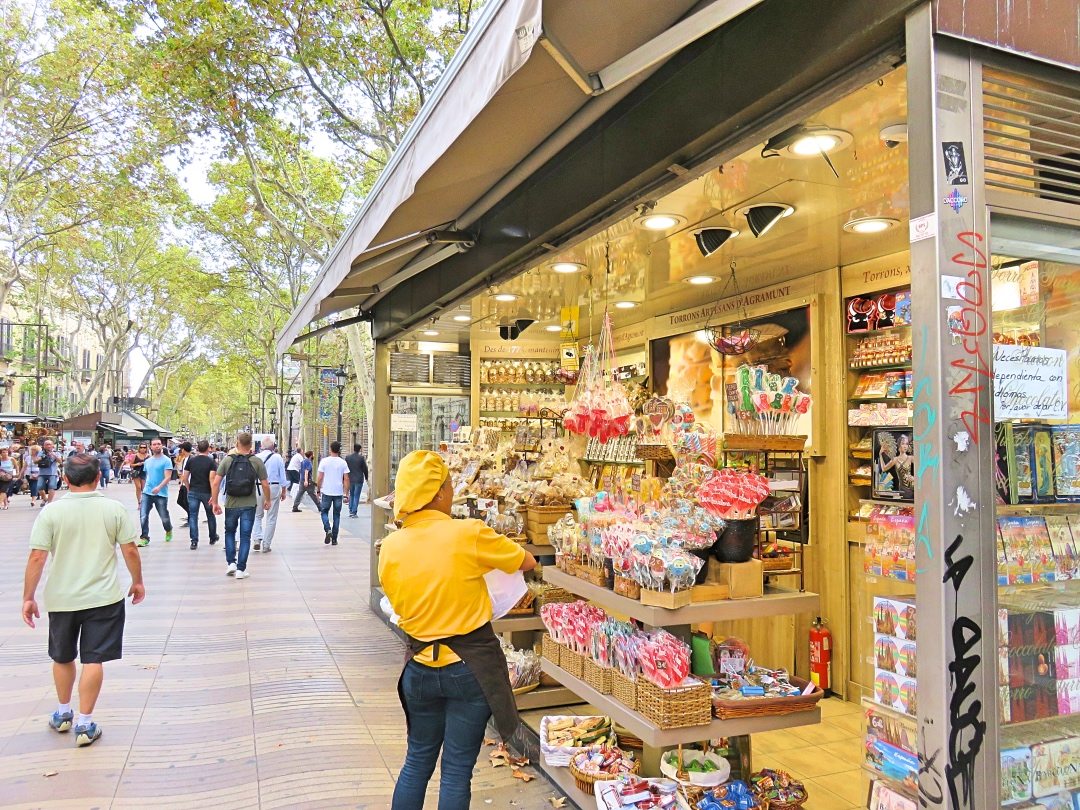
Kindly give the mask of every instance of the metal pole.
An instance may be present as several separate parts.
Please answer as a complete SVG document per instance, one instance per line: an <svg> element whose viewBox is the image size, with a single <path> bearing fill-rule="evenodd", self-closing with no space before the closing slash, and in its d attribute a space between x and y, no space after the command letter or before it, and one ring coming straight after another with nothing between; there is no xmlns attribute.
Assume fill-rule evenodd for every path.
<svg viewBox="0 0 1080 810"><path fill-rule="evenodd" d="M344 386L338 385L338 402L337 425L337 440L340 444L342 436L343 408L343 402Z"/></svg>
<svg viewBox="0 0 1080 810"><path fill-rule="evenodd" d="M982 158L981 66L969 46L934 35L930 3L912 12L907 21L908 106L913 336L915 523L920 670L931 675L920 679L918 701L919 802L921 807L978 810L999 806L999 762L996 622L993 613L996 580L994 463L995 445L992 416L992 319ZM967 158L967 174L947 179L943 149L956 143Z"/></svg>

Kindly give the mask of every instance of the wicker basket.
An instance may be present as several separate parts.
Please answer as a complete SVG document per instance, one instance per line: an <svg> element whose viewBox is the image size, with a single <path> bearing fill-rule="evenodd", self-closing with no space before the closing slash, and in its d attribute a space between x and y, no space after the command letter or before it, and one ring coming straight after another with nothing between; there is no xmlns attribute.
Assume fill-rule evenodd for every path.
<svg viewBox="0 0 1080 810"><path fill-rule="evenodd" d="M637 710L637 682L628 678L618 670L612 670L612 694L615 699L618 700L632 710Z"/></svg>
<svg viewBox="0 0 1080 810"><path fill-rule="evenodd" d="M786 777L791 788L797 790L801 795L786 801L782 801L778 799L768 799L760 794L757 785L753 785L752 789L758 801L765 810L800 810L809 798L804 784L787 773L782 771L772 771L765 769L770 774ZM763 772L759 771L755 776Z"/></svg>
<svg viewBox="0 0 1080 810"><path fill-rule="evenodd" d="M571 675L579 679L583 678L584 670L584 656L564 646L559 650L560 656L559 663L560 667Z"/></svg>
<svg viewBox="0 0 1080 810"><path fill-rule="evenodd" d="M716 699L712 701L713 714L723 720L753 717L780 716L814 709L824 695L824 691L819 687L815 687L811 693L794 697L764 698L755 698L728 701ZM792 685L805 688L809 681L791 676Z"/></svg>
<svg viewBox="0 0 1080 810"><path fill-rule="evenodd" d="M778 557L765 557L759 558L765 572L788 571L794 567L794 555L783 555Z"/></svg>
<svg viewBox="0 0 1080 810"><path fill-rule="evenodd" d="M607 781L616 779L619 777L608 774L587 774L577 769L572 759L569 765L570 774L574 777L576 785L580 790L590 795L594 795L594 784L598 781ZM640 773L641 765L640 760L634 760L634 766L633 773L636 774Z"/></svg>
<svg viewBox="0 0 1080 810"><path fill-rule="evenodd" d="M642 460L665 461L669 461L673 459L672 451L665 445L646 445L638 444L635 449L635 453L638 459Z"/></svg>
<svg viewBox="0 0 1080 810"><path fill-rule="evenodd" d="M586 566L578 566L576 573L577 577L600 587L608 588L608 577L607 570L603 567L597 567L590 565Z"/></svg>
<svg viewBox="0 0 1080 810"><path fill-rule="evenodd" d="M708 683L696 681L671 689L662 689L643 677L637 681L637 710L662 730L710 724L712 719L711 688Z"/></svg>
<svg viewBox="0 0 1080 810"><path fill-rule="evenodd" d="M583 680L603 695L608 695L612 694L612 669L608 667L602 667L590 658L583 656Z"/></svg>
<svg viewBox="0 0 1080 810"><path fill-rule="evenodd" d="M614 578L613 589L615 593L635 600L639 599L641 589L639 583L631 579L616 575Z"/></svg>
<svg viewBox="0 0 1080 810"><path fill-rule="evenodd" d="M544 658L561 667L561 651L565 648L553 639L550 635L544 634L542 638L541 653Z"/></svg>
<svg viewBox="0 0 1080 810"><path fill-rule="evenodd" d="M577 601L577 597L561 587L549 585L542 589L536 598L537 604L541 607L544 605L554 603L565 603Z"/></svg>

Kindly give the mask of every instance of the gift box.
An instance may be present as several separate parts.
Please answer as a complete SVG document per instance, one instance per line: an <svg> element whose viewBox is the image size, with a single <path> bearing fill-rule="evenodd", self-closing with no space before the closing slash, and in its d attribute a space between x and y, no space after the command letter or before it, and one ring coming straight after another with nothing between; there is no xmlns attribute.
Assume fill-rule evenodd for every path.
<svg viewBox="0 0 1080 810"><path fill-rule="evenodd" d="M1032 798L1032 751L1027 745L1015 748L1001 750L1000 756L1001 792L1002 805L1010 805Z"/></svg>
<svg viewBox="0 0 1080 810"><path fill-rule="evenodd" d="M1054 650L1055 674L1059 680L1080 678L1080 644L1058 645Z"/></svg>
<svg viewBox="0 0 1080 810"><path fill-rule="evenodd" d="M1045 611L1022 611L1010 610L1008 614L1008 645L1012 653L1022 648L1029 647L1035 647L1041 649L1053 646L1056 642L1056 636L1053 612Z"/></svg>
<svg viewBox="0 0 1080 810"><path fill-rule="evenodd" d="M1041 743L1032 746L1031 753L1032 795L1036 798L1048 796L1061 792L1080 788L1080 737L1068 737L1068 738Z"/></svg>
<svg viewBox="0 0 1080 810"><path fill-rule="evenodd" d="M1061 716L1080 715L1080 678L1072 678L1065 680L1058 680L1056 685L1057 693L1057 714ZM1080 769L1079 762L1077 768Z"/></svg>
<svg viewBox="0 0 1080 810"><path fill-rule="evenodd" d="M1058 704L1057 683L1049 686L1033 686L1009 687L1009 722L1017 723L1057 716L1058 712Z"/></svg>

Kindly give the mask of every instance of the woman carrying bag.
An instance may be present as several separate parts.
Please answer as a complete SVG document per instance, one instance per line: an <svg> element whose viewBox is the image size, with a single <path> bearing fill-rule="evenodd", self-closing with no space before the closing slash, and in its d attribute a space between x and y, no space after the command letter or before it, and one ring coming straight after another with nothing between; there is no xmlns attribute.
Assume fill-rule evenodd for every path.
<svg viewBox="0 0 1080 810"><path fill-rule="evenodd" d="M437 452L414 451L403 458L397 471L393 510L402 527L384 540L379 558L379 579L407 637L407 660L397 687L408 725L408 753L396 785L392 804L393 810L416 810L423 807L427 785L442 751L439 810L467 810L470 805L472 772L482 744L488 719L494 715L497 730L506 743L520 724L504 655L491 625L492 605L484 575L493 569L508 573L532 570L537 563L529 552L477 520L452 520L453 487L447 466Z"/></svg>

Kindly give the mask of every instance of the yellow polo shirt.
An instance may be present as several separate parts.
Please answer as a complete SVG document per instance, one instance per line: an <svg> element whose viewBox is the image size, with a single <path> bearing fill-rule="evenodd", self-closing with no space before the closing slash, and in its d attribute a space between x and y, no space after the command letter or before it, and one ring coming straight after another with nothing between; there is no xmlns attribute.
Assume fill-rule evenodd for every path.
<svg viewBox="0 0 1080 810"><path fill-rule="evenodd" d="M519 570L526 554L523 548L478 520L457 520L434 510L424 510L405 516L402 528L384 539L379 556L379 575L385 593L398 616L403 630L418 640L427 641L471 632L492 619L492 607L484 575L495 568L508 574ZM430 646L413 659L428 666L444 666L461 660L445 646L441 648L438 662L433 662Z"/></svg>

